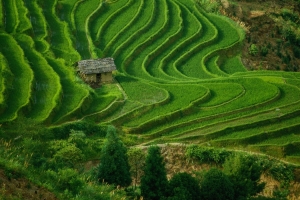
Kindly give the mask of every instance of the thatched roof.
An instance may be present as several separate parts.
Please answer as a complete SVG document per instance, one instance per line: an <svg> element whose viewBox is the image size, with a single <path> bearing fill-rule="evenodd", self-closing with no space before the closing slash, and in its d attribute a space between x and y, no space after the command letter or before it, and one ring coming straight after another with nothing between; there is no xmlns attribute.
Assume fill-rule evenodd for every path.
<svg viewBox="0 0 300 200"><path fill-rule="evenodd" d="M78 67L79 71L85 74L97 74L107 72L111 72L117 69L113 58L107 57L109 58L98 59L94 59L84 60L78 61Z"/></svg>

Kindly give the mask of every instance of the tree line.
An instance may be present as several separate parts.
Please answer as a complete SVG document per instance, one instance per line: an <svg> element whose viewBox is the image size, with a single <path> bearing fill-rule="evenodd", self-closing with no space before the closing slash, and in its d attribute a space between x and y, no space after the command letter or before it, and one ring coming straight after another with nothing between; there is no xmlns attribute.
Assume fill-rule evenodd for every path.
<svg viewBox="0 0 300 200"><path fill-rule="evenodd" d="M214 167L206 171L197 172L192 174L184 172L175 174L169 181L167 175L164 159L158 146L151 146L148 148L147 155L141 149L135 148L127 149L116 132L116 130L113 126L109 126L107 130L107 135L101 152L100 163L97 170L97 176L99 183L106 183L125 188L127 195L132 197L132 199L155 200L198 200L202 199L209 200L222 200L271 199L284 199L279 196L272 198L263 197L258 195L265 188L265 183L260 182L260 177L262 173L260 165L248 156L238 155L232 156L226 160L221 168Z"/></svg>

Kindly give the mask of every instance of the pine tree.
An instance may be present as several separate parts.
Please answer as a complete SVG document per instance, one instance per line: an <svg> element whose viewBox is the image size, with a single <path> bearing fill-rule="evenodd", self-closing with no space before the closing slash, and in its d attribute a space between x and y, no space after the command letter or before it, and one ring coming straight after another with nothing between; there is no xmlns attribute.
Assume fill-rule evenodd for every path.
<svg viewBox="0 0 300 200"><path fill-rule="evenodd" d="M101 152L100 162L99 166L98 177L99 182L106 182L106 183L118 185L123 187L128 186L131 182L130 167L128 163L127 150L123 143L117 135L116 130L113 126L109 126L107 130L106 141L105 139L104 145Z"/></svg>
<svg viewBox="0 0 300 200"><path fill-rule="evenodd" d="M157 200L161 199L166 196L168 188L168 183L166 171L165 166L163 159L161 155L160 148L157 146L153 146L149 147L144 170L144 174L141 179L141 194L145 200Z"/></svg>

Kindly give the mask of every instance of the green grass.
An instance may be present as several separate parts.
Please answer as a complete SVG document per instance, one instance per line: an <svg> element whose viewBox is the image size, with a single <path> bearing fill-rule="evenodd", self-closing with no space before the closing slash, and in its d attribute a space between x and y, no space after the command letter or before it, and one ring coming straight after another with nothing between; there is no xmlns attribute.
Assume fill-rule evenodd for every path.
<svg viewBox="0 0 300 200"><path fill-rule="evenodd" d="M242 85L237 83L224 83L220 84L216 83L211 83L213 84L207 84L206 87L210 89L211 93L211 98L210 100L199 105L200 107L209 108L213 108L213 109L219 106L223 106L224 104L229 103L237 98L239 98L243 95L244 95L246 91Z"/></svg>
<svg viewBox="0 0 300 200"><path fill-rule="evenodd" d="M17 10L19 21L20 21L18 25L16 30L18 33L22 33L32 28L31 22L30 21L27 15L28 14L28 10L25 6L23 1L17 1L15 2L16 4Z"/></svg>
<svg viewBox="0 0 300 200"><path fill-rule="evenodd" d="M169 15L168 24L169 27L168 32L164 37L164 41L158 41L158 45L154 44L156 47L151 53L146 56L142 64L145 69L151 76L162 79L163 80L167 80L171 78L164 73L162 73L161 66L160 67L161 62L171 51L176 49L176 41L177 43L183 38L184 26L182 17L181 19L182 12L177 4L171 2L168 6Z"/></svg>
<svg viewBox="0 0 300 200"><path fill-rule="evenodd" d="M142 25L143 26L137 27L140 28L131 34L115 51L113 55L116 57L115 63L116 61L117 66L119 66L118 70L122 72L124 72L127 68L127 63L129 64L133 59L134 55L139 51L143 48L142 46L144 45L140 44L140 41L146 41L150 36L151 38L151 33L149 30L150 28L154 31L158 30L155 28L154 30L153 26L157 25L157 22L161 22L156 20L155 16L158 16L155 14L159 14L158 11L160 11L164 14L164 9L157 6L157 1L153 1L153 9L146 9L150 11L149 16L150 17L145 20L143 17L141 21ZM126 64L122 62L127 59Z"/></svg>
<svg viewBox="0 0 300 200"><path fill-rule="evenodd" d="M57 122L65 117L70 115L74 112L81 107L85 99L89 97L89 92L85 85L76 82L76 78L73 71L69 68L65 67L64 60L57 60L49 57L45 57L54 70L61 77L62 93L62 99L61 99L59 108L56 112L55 110L54 116L50 118L53 122Z"/></svg>
<svg viewBox="0 0 300 200"><path fill-rule="evenodd" d="M129 19L125 26L120 29L120 30L116 32L110 40L105 47L103 51L104 56L112 56L114 49L116 48L121 44L123 40L127 39L128 36L132 34L134 32L130 31L132 26L136 26L136 22L139 21L142 16L145 15L144 11L148 9L147 8L144 0L139 1L141 2L135 2L135 4L130 6L130 12L126 13L125 11L124 14L124 15L129 18ZM135 15L130 15L127 13L132 13ZM123 18L121 15L120 18ZM126 38L126 33L127 35L127 37Z"/></svg>
<svg viewBox="0 0 300 200"><path fill-rule="evenodd" d="M291 134L282 136L274 138L269 139L262 141L258 142L258 145L284 145L295 142L300 142L300 136L299 134L295 134L293 133Z"/></svg>
<svg viewBox="0 0 300 200"><path fill-rule="evenodd" d="M99 88L94 91L96 92L92 94L93 101L92 101L91 105L88 110L83 113L83 116L88 115L94 114L98 112L100 112L106 108L111 104L117 100L121 98L120 92L117 87L118 86L113 85L109 85L111 86L106 86ZM109 88L109 92L104 92L108 90Z"/></svg>
<svg viewBox="0 0 300 200"><path fill-rule="evenodd" d="M60 83L60 79L53 69L48 63L46 59L39 52L35 50L34 46L34 42L30 36L24 35L17 35L17 41L19 45L20 45L24 52L25 56L30 64L32 71L33 69L34 75L33 90L31 94L31 104L28 112L27 117L36 120L37 122L41 122L48 118L50 114L57 105L62 92Z"/></svg>
<svg viewBox="0 0 300 200"><path fill-rule="evenodd" d="M7 106L4 113L2 113L0 117L0 121L9 121L13 120L17 118L17 114L19 110L29 103L29 101L33 79L33 73L29 65L25 60L24 53L13 37L9 35L4 33L0 33L0 41L1 45L0 47L0 51L6 59L11 71L14 76L12 87L7 91L6 104Z"/></svg>
<svg viewBox="0 0 300 200"><path fill-rule="evenodd" d="M78 5L83 1L81 0L63 0L58 3L57 15L60 17L61 20L68 22L69 28L70 26L71 31L74 31L75 29L75 19L74 21L75 10L76 10Z"/></svg>
<svg viewBox="0 0 300 200"><path fill-rule="evenodd" d="M109 42L112 37L122 29L123 28L119 25L123 22L127 22L131 19L126 16L123 15L125 11L132 13L128 16L130 16L134 15L134 12L130 12L130 11L134 11L129 7L135 2L132 0L124 0L120 2L125 2L127 3L120 6L108 17L106 19L100 26L100 24L96 27L100 27L97 30L95 40L100 44L96 45L99 46L97 47L104 50L105 47Z"/></svg>
<svg viewBox="0 0 300 200"><path fill-rule="evenodd" d="M43 8L43 13L47 21L48 26L49 30L48 33L50 41L51 50L52 50L57 58L63 58L67 64L67 65L71 65L80 60L80 56L77 51L73 48L73 46L70 33L67 24L59 20L55 13L55 7L57 2L55 1L43 1L45 2L40 2L39 6Z"/></svg>
<svg viewBox="0 0 300 200"><path fill-rule="evenodd" d="M213 56L208 59L206 63L206 67L209 72L216 75L220 77L226 77L229 75L225 73L220 69L220 68L218 63L220 58L220 56L218 55L214 56Z"/></svg>
<svg viewBox="0 0 300 200"><path fill-rule="evenodd" d="M146 70L141 69L141 65L144 57L150 53L152 48L156 48L151 44L159 39L160 39L160 35L166 32L168 18L166 9L167 5L165 1L162 1L157 7L154 12L155 13L152 17L154 21L151 21L143 28L145 32L140 36L136 35L136 39L133 43L131 48L126 48L123 53L124 57L123 58L124 62L120 64L122 68L126 73L136 77L143 76L147 78L151 77L144 71ZM118 60L117 58L117 62L119 62Z"/></svg>
<svg viewBox="0 0 300 200"><path fill-rule="evenodd" d="M168 104L157 107L151 110L152 111L140 117L132 120L124 125L131 127L133 126L137 126L144 121L147 121L152 119L155 118L166 115L173 112L183 109L189 106L192 102L197 100L204 96L207 91L207 89L201 86L193 85L180 85L182 86L174 85L160 85L160 87L168 91L170 96L170 101ZM188 95L185 94L190 94Z"/></svg>
<svg viewBox="0 0 300 200"><path fill-rule="evenodd" d="M246 68L242 64L240 55L239 55L229 58L223 60L225 61L221 64L220 69L226 73L229 74L233 74L237 72L246 72Z"/></svg>
<svg viewBox="0 0 300 200"><path fill-rule="evenodd" d="M144 83L135 79L123 76L117 76L116 78L122 87L126 92L127 97L132 101L136 101L140 104L147 105L153 104L162 101L168 97L168 94L166 90L146 83Z"/></svg>
<svg viewBox="0 0 300 200"><path fill-rule="evenodd" d="M24 0L26 6L28 10L28 13L32 27L32 33L31 33L34 39L35 43L35 48L41 53L45 53L50 50L50 45L44 40L46 40L48 36L47 27L47 23L42 10L38 5L36 0Z"/></svg>
<svg viewBox="0 0 300 200"><path fill-rule="evenodd" d="M20 22L19 20L18 11L16 4L16 1L18 0L11 0L9 1L4 1L2 2L4 13L3 11L4 19L5 31L8 33L15 33Z"/></svg>
<svg viewBox="0 0 300 200"><path fill-rule="evenodd" d="M97 9L101 9L100 8L102 4L98 1L100 0L91 0L87 1L82 1L77 5L74 16L76 31L76 48L78 52L79 52L83 59L95 58L98 56L94 55L92 43L89 34L89 26L88 28L90 18Z"/></svg>

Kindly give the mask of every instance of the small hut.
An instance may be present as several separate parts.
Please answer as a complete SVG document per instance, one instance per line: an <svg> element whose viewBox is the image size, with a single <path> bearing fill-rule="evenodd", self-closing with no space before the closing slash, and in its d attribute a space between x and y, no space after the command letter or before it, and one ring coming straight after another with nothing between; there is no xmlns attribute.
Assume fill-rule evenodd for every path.
<svg viewBox="0 0 300 200"><path fill-rule="evenodd" d="M106 83L114 81L113 80L112 71L116 70L116 66L114 62L114 58L109 57L108 58L84 60L78 61L78 71L83 78L85 82L89 83L90 84L94 84L98 85L102 83Z"/></svg>

